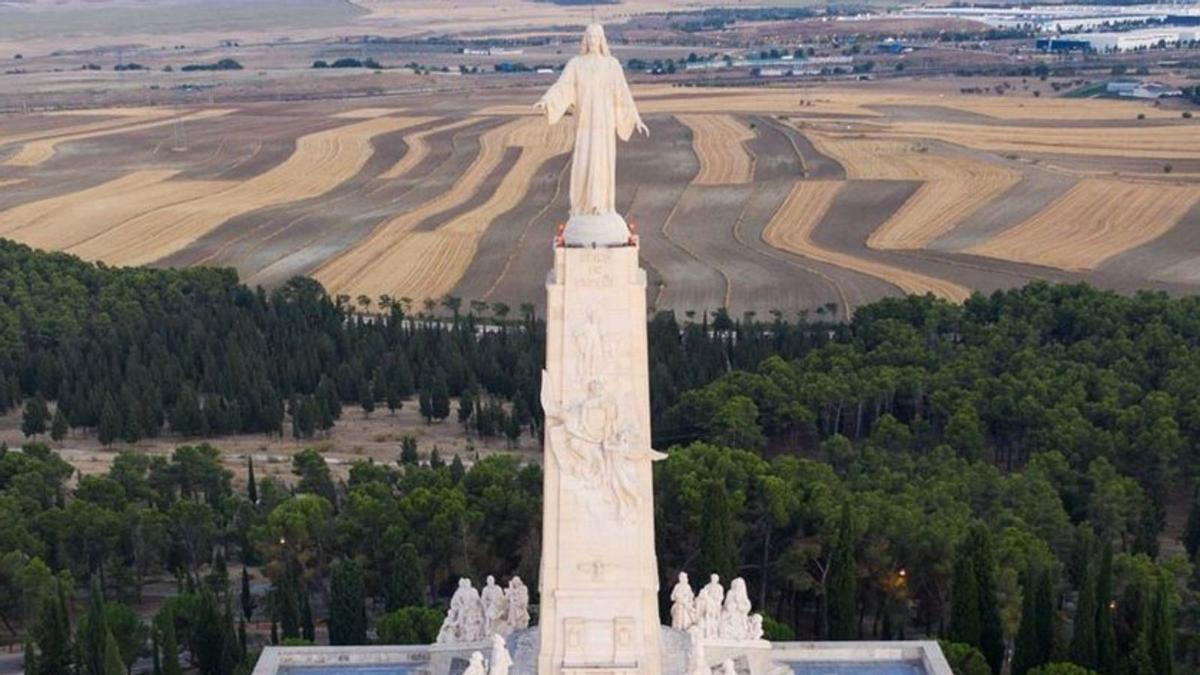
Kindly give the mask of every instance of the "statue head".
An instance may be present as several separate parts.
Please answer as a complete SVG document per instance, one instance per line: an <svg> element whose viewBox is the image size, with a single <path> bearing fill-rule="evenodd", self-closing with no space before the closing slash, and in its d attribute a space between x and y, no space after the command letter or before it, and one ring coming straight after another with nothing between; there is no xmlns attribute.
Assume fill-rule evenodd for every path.
<svg viewBox="0 0 1200 675"><path fill-rule="evenodd" d="M505 639L501 636L499 634L493 633L491 639L492 644L494 649L504 648L506 644Z"/></svg>
<svg viewBox="0 0 1200 675"><path fill-rule="evenodd" d="M609 56L611 55L602 25L596 23L592 23L586 28L581 45L581 54L598 54L602 56Z"/></svg>
<svg viewBox="0 0 1200 675"><path fill-rule="evenodd" d="M482 667L484 662L484 658L481 652L476 651L471 654L470 661L470 665L476 667Z"/></svg>
<svg viewBox="0 0 1200 675"><path fill-rule="evenodd" d="M688 573L684 572L680 572L678 576L678 580L680 583L687 584L689 581Z"/></svg>
<svg viewBox="0 0 1200 675"><path fill-rule="evenodd" d="M486 584L489 586L494 586L495 584L495 580L493 575L488 575L486 579Z"/></svg>
<svg viewBox="0 0 1200 675"><path fill-rule="evenodd" d="M719 584L719 579L720 581L719 575L714 573L710 575L710 583L715 584Z"/></svg>
<svg viewBox="0 0 1200 675"><path fill-rule="evenodd" d="M746 589L744 579L740 577L734 579L731 583L731 590L733 590L742 593L746 593Z"/></svg>
<svg viewBox="0 0 1200 675"><path fill-rule="evenodd" d="M462 589L471 588L471 581L467 578L460 578L459 583L459 588Z"/></svg>

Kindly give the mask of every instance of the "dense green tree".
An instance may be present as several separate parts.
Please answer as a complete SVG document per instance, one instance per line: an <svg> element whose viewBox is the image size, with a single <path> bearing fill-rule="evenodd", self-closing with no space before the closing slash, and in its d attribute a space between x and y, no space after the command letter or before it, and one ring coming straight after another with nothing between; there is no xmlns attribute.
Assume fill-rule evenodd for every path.
<svg viewBox="0 0 1200 675"><path fill-rule="evenodd" d="M946 659L955 675L991 675L992 671L984 656L976 647L967 644L945 641L941 641L940 646Z"/></svg>
<svg viewBox="0 0 1200 675"><path fill-rule="evenodd" d="M849 504L842 504L842 511L839 521L837 536L830 562L827 607L828 637L832 640L851 640L856 638L857 574L857 566L855 554L855 539Z"/></svg>
<svg viewBox="0 0 1200 675"><path fill-rule="evenodd" d="M378 625L379 642L383 644L414 645L430 644L435 641L443 620L443 614L436 609L415 606L400 608L389 613L380 618Z"/></svg>
<svg viewBox="0 0 1200 675"><path fill-rule="evenodd" d="M39 397L33 397L26 402L22 418L22 433L27 437L39 435L46 432L49 419L49 412L46 402Z"/></svg>
<svg viewBox="0 0 1200 675"><path fill-rule="evenodd" d="M1047 664L1028 671L1029 675L1095 675L1095 671L1086 668L1074 663L1061 662Z"/></svg>
<svg viewBox="0 0 1200 675"><path fill-rule="evenodd" d="M1091 668L1097 666L1097 620L1100 610L1097 598L1097 564L1091 561L1090 557L1086 563L1079 591L1077 606L1073 626L1073 634L1070 649L1071 659L1077 664Z"/></svg>
<svg viewBox="0 0 1200 675"><path fill-rule="evenodd" d="M1113 548L1111 542L1105 542L1100 558L1097 576L1096 593L1098 609L1096 624L1096 670L1104 675L1116 675L1118 666L1117 639L1114 621L1115 608L1113 588Z"/></svg>
<svg viewBox="0 0 1200 675"><path fill-rule="evenodd" d="M450 395L445 376L439 370L432 383L430 393L430 417L434 420L440 421L446 419L450 413Z"/></svg>
<svg viewBox="0 0 1200 675"><path fill-rule="evenodd" d="M738 549L734 533L734 523L726 485L722 481L711 480L703 487L703 515L701 521L699 564L703 574L717 573L722 580L731 580L737 576Z"/></svg>
<svg viewBox="0 0 1200 675"><path fill-rule="evenodd" d="M59 442L65 439L69 432L69 423L66 416L60 408L56 408L50 429L50 435L52 440Z"/></svg>
<svg viewBox="0 0 1200 675"><path fill-rule="evenodd" d="M415 466L419 463L418 445L416 439L410 435L404 435L401 440L401 451L399 461L402 465Z"/></svg>
<svg viewBox="0 0 1200 675"><path fill-rule="evenodd" d="M333 566L331 576L329 622L329 639L331 645L354 645L367 643L367 616L364 602L366 594L361 566L355 560L343 560Z"/></svg>
<svg viewBox="0 0 1200 675"><path fill-rule="evenodd" d="M315 623L309 596L307 589L302 586L300 588L300 598L301 637L310 643L315 645Z"/></svg>

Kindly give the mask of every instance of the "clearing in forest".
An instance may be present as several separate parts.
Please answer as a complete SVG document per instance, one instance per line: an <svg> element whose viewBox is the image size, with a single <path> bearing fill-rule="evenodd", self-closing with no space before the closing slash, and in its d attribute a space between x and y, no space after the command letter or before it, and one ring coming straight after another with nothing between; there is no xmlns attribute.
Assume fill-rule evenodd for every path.
<svg viewBox="0 0 1200 675"><path fill-rule="evenodd" d="M54 156L59 144L148 129L178 122L200 120L225 115L233 111L225 109L207 109L179 116L169 116L171 111L163 110L163 115L144 122L128 124L126 119L119 119L119 125L97 123L77 127L74 132L39 138L29 141L3 163L7 166L31 167L44 163ZM147 109L154 112L158 109Z"/></svg>
<svg viewBox="0 0 1200 675"><path fill-rule="evenodd" d="M691 129L693 148L700 162L700 169L692 181L694 185L748 184L753 176L754 160L743 143L755 138L755 133L745 124L728 115L708 115L691 114L677 116L678 120Z"/></svg>
<svg viewBox="0 0 1200 675"><path fill-rule="evenodd" d="M371 138L426 122L429 118L384 117L372 119L303 136L297 140L295 151L286 161L262 174L241 182L217 181L170 181L175 190L198 194L193 198L165 205L159 203L163 196L162 187L151 183L127 194L130 205L125 207L136 214L73 246L69 251L88 260L100 260L110 264L133 265L150 263L186 246L230 218L254 210L317 196L329 191L358 173L373 153ZM81 226L75 218L65 217L61 219L43 219L43 227L74 229Z"/></svg>
<svg viewBox="0 0 1200 675"><path fill-rule="evenodd" d="M893 284L907 293L920 294L931 293L955 302L963 302L970 294L971 290L954 283L822 247L813 240L812 233L828 211L836 195L845 183L838 181L798 181L784 202L763 231L763 240L771 246L797 255L876 277Z"/></svg>
<svg viewBox="0 0 1200 675"><path fill-rule="evenodd" d="M1087 178L1082 180L1067 193L1028 220L966 251L973 254L1070 270L1091 270L1113 256L1146 243L1166 233L1200 200L1200 186L1163 184Z"/></svg>
<svg viewBox="0 0 1200 675"><path fill-rule="evenodd" d="M1003 194L1021 179L1020 173L996 163L959 156L934 153L927 146L912 142L867 138L844 138L810 132L808 136L820 151L837 159L845 168L850 179L915 180L923 183L911 197L868 238L867 245L877 249L920 249L952 229L982 206Z"/></svg>
<svg viewBox="0 0 1200 675"><path fill-rule="evenodd" d="M452 190L384 224L369 237L344 254L318 269L314 275L330 292L371 295L390 294L395 297L438 298L452 290L474 257L480 239L494 219L519 205L528 190L535 172L548 159L569 151L574 133L573 125L563 123L547 128L541 119L525 117L486 132L481 137L480 152L475 161ZM481 204L430 230L416 231L416 227L430 217L464 204L477 193L487 177L497 168L507 148L520 148L519 156L490 197Z"/></svg>

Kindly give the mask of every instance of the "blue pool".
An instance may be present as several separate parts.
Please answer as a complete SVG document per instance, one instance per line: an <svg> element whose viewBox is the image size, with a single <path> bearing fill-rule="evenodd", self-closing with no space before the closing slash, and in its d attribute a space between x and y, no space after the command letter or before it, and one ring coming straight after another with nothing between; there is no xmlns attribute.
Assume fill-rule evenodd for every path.
<svg viewBox="0 0 1200 675"><path fill-rule="evenodd" d="M286 665L278 671L278 675L407 675L417 670L411 665L400 665Z"/></svg>
<svg viewBox="0 0 1200 675"><path fill-rule="evenodd" d="M926 675L924 670L919 664L904 662L882 663L823 663L819 662L803 663L794 662L789 664L796 675Z"/></svg>

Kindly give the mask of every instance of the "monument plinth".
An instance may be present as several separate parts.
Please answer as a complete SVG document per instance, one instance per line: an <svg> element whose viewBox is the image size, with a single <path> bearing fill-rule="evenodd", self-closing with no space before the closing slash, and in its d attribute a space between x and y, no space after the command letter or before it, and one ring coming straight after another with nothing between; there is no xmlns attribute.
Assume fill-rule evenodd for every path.
<svg viewBox="0 0 1200 675"><path fill-rule="evenodd" d="M637 245L611 247L556 247L553 268L547 282L547 347L541 399L546 416L540 630L539 673L636 673L654 675L661 673L651 463L660 456L650 449L649 397L645 309L645 273L638 266Z"/></svg>

